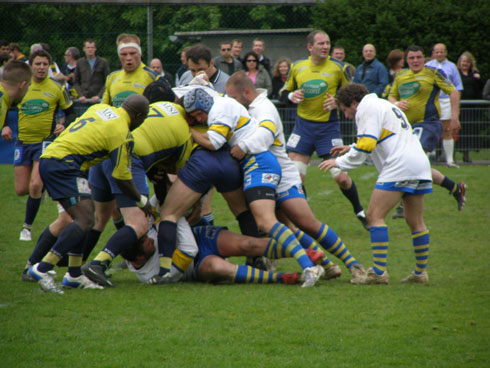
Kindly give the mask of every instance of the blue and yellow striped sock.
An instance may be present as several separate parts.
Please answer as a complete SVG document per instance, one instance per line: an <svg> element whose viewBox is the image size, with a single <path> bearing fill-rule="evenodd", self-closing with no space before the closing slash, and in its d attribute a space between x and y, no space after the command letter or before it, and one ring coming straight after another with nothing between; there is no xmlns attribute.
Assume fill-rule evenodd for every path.
<svg viewBox="0 0 490 368"><path fill-rule="evenodd" d="M183 251L179 249L176 249L172 257L172 267L175 267L179 272L184 273L189 267L193 261L194 260L194 256Z"/></svg>
<svg viewBox="0 0 490 368"><path fill-rule="evenodd" d="M279 283L283 283L282 277L281 277L283 273L274 273L266 271L261 270L250 266L244 265L236 265L235 273L232 281L235 283L254 283L258 284Z"/></svg>
<svg viewBox="0 0 490 368"><path fill-rule="evenodd" d="M349 268L358 262L351 254L348 249L343 243L339 236L326 224L322 223L321 227L315 238L320 245L326 250L344 262L345 266Z"/></svg>
<svg viewBox="0 0 490 368"><path fill-rule="evenodd" d="M276 240L277 244L269 244L273 248L269 251L278 255L281 254L283 258L286 257L293 257L297 260L301 267L303 269L314 266L299 242L298 241L291 230L283 224L278 221L271 229L269 234L272 238Z"/></svg>
<svg viewBox="0 0 490 368"><path fill-rule="evenodd" d="M377 275L381 275L386 271L387 267L387 256L389 239L387 226L371 226L370 231L370 238L373 256L373 260L374 264L373 269Z"/></svg>
<svg viewBox="0 0 490 368"><path fill-rule="evenodd" d="M296 238L297 238L304 249L309 249L317 251L318 250L322 250L317 242L309 235L302 231L303 230L298 229L295 234ZM322 258L322 264L321 262L322 267L326 269L327 268L332 266L333 264L326 255Z"/></svg>
<svg viewBox="0 0 490 368"><path fill-rule="evenodd" d="M425 229L425 231L416 232L412 233L412 241L414 249L416 260L415 274L420 275L426 268L428 259L429 251L430 240L429 231Z"/></svg>

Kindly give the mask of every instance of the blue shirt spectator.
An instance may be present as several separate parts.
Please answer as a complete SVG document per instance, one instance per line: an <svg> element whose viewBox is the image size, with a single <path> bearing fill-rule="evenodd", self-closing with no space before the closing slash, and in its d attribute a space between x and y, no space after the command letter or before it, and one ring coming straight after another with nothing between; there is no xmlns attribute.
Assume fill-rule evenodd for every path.
<svg viewBox="0 0 490 368"><path fill-rule="evenodd" d="M353 81L356 83L364 84L370 93L376 93L380 98L386 86L389 82L387 68L375 58L376 54L376 50L372 44L366 44L363 48L362 52L364 60L364 62L357 67Z"/></svg>

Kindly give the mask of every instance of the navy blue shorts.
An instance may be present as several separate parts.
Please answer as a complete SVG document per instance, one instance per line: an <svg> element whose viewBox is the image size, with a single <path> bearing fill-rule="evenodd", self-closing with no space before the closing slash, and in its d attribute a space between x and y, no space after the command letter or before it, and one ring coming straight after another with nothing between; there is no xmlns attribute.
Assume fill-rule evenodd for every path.
<svg viewBox="0 0 490 368"><path fill-rule="evenodd" d="M217 242L218 244L218 237L221 230L226 229L225 227L209 226L200 226L198 227L193 227L192 230L194 234L195 239L198 245L199 251L194 261L194 266L197 274L199 275L198 270L200 265L206 256L214 255L222 257L219 252Z"/></svg>
<svg viewBox="0 0 490 368"><path fill-rule="evenodd" d="M91 197L91 192L85 172L81 171L78 167L70 163L58 159L50 158L41 158L39 165L39 172L42 180L50 196L55 200L68 199L78 197Z"/></svg>
<svg viewBox="0 0 490 368"><path fill-rule="evenodd" d="M418 136L424 151L429 152L433 151L436 147L439 141L442 134L443 127L441 121L437 121L425 122L417 123L412 125L413 133Z"/></svg>
<svg viewBox="0 0 490 368"><path fill-rule="evenodd" d="M133 207L137 206L136 202L123 194L112 175L113 165L111 160L108 159L90 168L89 177L89 182L92 189L92 198L98 202L108 202L116 198L119 207ZM141 194L148 196L149 192L145 171L141 160L133 156L132 161L132 177L136 187Z"/></svg>
<svg viewBox="0 0 490 368"><path fill-rule="evenodd" d="M323 123L314 122L303 119L297 116L293 130L287 142L287 150L309 156L311 156L315 150L319 156L323 157L330 154L330 150L335 146L342 145L343 143L340 131L340 124L338 120L333 122Z"/></svg>
<svg viewBox="0 0 490 368"><path fill-rule="evenodd" d="M25 144L18 140L15 142L14 155L14 166L25 166L32 165L33 161L39 161L41 155L43 150L43 142L31 144Z"/></svg>
<svg viewBox="0 0 490 368"><path fill-rule="evenodd" d="M212 151L200 148L193 152L183 167L178 173L178 177L183 183L197 193L205 194L213 185L221 193L231 192L242 187L243 178L238 161L231 156L229 148L223 148L217 151Z"/></svg>

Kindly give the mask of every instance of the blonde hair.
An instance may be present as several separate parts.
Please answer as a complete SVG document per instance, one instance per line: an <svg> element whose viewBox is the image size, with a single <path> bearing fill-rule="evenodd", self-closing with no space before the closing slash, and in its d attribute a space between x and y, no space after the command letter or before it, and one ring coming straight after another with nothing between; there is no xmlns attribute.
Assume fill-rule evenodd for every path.
<svg viewBox="0 0 490 368"><path fill-rule="evenodd" d="M133 34L129 34L123 33L118 36L116 41L116 45L120 45L118 44L123 43L133 42L141 46L141 42L139 37L137 35Z"/></svg>
<svg viewBox="0 0 490 368"><path fill-rule="evenodd" d="M475 59L471 52L467 51L466 51L462 53L458 60L457 65L458 68L461 69L462 58L465 57L469 60L470 64L470 69L474 72L478 72Z"/></svg>
<svg viewBox="0 0 490 368"><path fill-rule="evenodd" d="M288 65L289 70L288 73L290 72L292 62L289 58L285 57L281 57L283 58L278 59L275 64L273 70L273 77L278 77L280 76L279 67L281 63L286 62Z"/></svg>

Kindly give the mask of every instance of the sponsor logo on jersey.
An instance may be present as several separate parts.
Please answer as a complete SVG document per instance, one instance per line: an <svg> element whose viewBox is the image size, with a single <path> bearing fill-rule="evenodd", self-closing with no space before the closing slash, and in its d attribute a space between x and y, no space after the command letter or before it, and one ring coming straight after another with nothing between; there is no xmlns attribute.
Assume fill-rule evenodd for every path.
<svg viewBox="0 0 490 368"><path fill-rule="evenodd" d="M133 86L137 88L146 88L146 86L138 83L134 83Z"/></svg>
<svg viewBox="0 0 490 368"><path fill-rule="evenodd" d="M333 75L333 74L325 72L323 72L320 74L324 77L332 77Z"/></svg>
<svg viewBox="0 0 490 368"><path fill-rule="evenodd" d="M420 87L420 82L416 81L412 81L414 82L409 82L401 84L398 88L398 91L401 99L405 99L410 97L414 95L419 91Z"/></svg>
<svg viewBox="0 0 490 368"><path fill-rule="evenodd" d="M42 99L34 99L27 101L23 104L22 103L21 109L22 113L26 115L33 115L41 113L47 111L49 108L49 103L46 101Z"/></svg>
<svg viewBox="0 0 490 368"><path fill-rule="evenodd" d="M251 185L252 181L252 177L251 174L247 174L244 179L244 186L246 187L250 185Z"/></svg>
<svg viewBox="0 0 490 368"><path fill-rule="evenodd" d="M105 121L112 120L119 118L119 116L109 107L102 110L96 111L97 115L103 120Z"/></svg>
<svg viewBox="0 0 490 368"><path fill-rule="evenodd" d="M313 98L325 93L328 87L328 83L326 81L319 79L314 79L304 83L301 85L301 89L303 89L305 98Z"/></svg>
<svg viewBox="0 0 490 368"><path fill-rule="evenodd" d="M261 182L265 184L272 184L276 185L279 183L280 177L279 175L270 173L262 173L262 178Z"/></svg>
<svg viewBox="0 0 490 368"><path fill-rule="evenodd" d="M112 101L112 105L116 107L121 107L123 103L129 95L136 94L136 92L132 91L123 91L125 92L121 92L115 95Z"/></svg>
<svg viewBox="0 0 490 368"><path fill-rule="evenodd" d="M44 92L43 95L47 97L53 98L55 96L51 94L52 93Z"/></svg>
<svg viewBox="0 0 490 368"><path fill-rule="evenodd" d="M168 116L177 115L179 114L178 110L172 105L169 103L160 103L156 105L168 115Z"/></svg>

